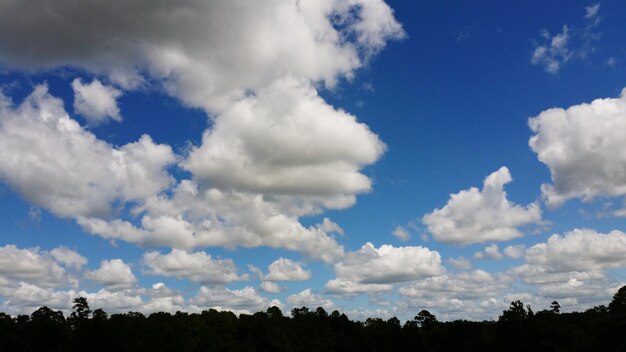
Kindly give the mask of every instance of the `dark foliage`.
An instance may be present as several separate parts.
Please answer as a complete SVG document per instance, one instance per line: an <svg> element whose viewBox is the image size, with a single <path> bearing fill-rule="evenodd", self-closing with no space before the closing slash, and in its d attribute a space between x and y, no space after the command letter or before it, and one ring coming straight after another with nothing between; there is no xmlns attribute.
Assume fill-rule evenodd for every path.
<svg viewBox="0 0 626 352"><path fill-rule="evenodd" d="M626 285L615 294L608 307L598 306L583 312L561 313L559 302L553 301L549 309L535 312L520 301L514 301L496 321L477 322L461 320L441 322L429 311L423 309L411 320L402 325L398 319L369 318L363 322L349 320L346 315L337 311L327 312L322 308L311 310L305 307L293 309L289 318L276 307L250 315L241 315L209 309L198 314L158 312L148 316L135 312L108 315L101 309L91 310L86 299L81 297L75 300L72 314L67 318L59 311L43 306L29 316L23 315L13 317L0 312L0 341L1 351L244 351L423 351L626 351Z"/></svg>

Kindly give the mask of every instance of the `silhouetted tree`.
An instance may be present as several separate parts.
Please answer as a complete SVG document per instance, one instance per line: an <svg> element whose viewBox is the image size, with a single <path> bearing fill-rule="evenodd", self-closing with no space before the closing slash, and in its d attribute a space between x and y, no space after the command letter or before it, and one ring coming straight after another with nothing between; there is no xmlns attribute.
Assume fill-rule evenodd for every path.
<svg viewBox="0 0 626 352"><path fill-rule="evenodd" d="M626 313L626 285L624 285L614 294L613 298L608 307L609 312L614 313Z"/></svg>
<svg viewBox="0 0 626 352"><path fill-rule="evenodd" d="M551 307L551 312L555 314L559 314L560 312L561 307L559 303L557 301L553 301L551 304L550 309Z"/></svg>

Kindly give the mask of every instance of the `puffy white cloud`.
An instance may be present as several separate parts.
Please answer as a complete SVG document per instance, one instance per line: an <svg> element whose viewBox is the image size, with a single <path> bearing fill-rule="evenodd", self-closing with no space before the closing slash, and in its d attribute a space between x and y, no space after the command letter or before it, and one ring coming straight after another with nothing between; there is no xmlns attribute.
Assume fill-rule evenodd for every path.
<svg viewBox="0 0 626 352"><path fill-rule="evenodd" d="M63 102L49 95L46 85L41 85L17 107L13 107L11 102L0 94L0 177L33 203L45 207L60 216L77 216L109 213L112 202L142 199L159 192L170 184L172 180L162 169L175 160L170 146L154 144L150 137L145 135L137 142L116 148L98 139L69 117L63 108Z"/></svg>
<svg viewBox="0 0 626 352"><path fill-rule="evenodd" d="M85 297L88 301L90 305L93 309L101 308L109 313L125 313L129 311L136 311L141 309L143 302L142 297L131 290L115 291L110 291L105 288L93 293L89 293L81 290L76 297Z"/></svg>
<svg viewBox="0 0 626 352"><path fill-rule="evenodd" d="M232 290L222 287L212 287L202 286L198 291L197 295L189 301L192 304L203 308L201 309L212 308L220 310L228 310L252 312L263 311L279 302L270 301L266 298L259 295L254 288L248 286L240 290Z"/></svg>
<svg viewBox="0 0 626 352"><path fill-rule="evenodd" d="M523 236L518 227L534 223L541 223L541 210L537 204L531 203L525 207L512 203L506 198L507 194L503 189L504 185L512 181L508 168L504 167L491 174L484 180L483 189L479 190L475 187L452 194L450 199L444 207L423 216L422 220L435 239L446 243L465 244L493 241L504 241Z"/></svg>
<svg viewBox="0 0 626 352"><path fill-rule="evenodd" d="M273 282L267 281L263 281L260 287L262 291L270 293L279 293L285 290L284 289L284 288L277 284Z"/></svg>
<svg viewBox="0 0 626 352"><path fill-rule="evenodd" d="M477 259L484 259L501 260L503 257L502 252L501 254L498 247L496 244L492 244L486 247L485 247L483 251L476 252L473 256Z"/></svg>
<svg viewBox="0 0 626 352"><path fill-rule="evenodd" d="M307 228L300 224L296 216L285 214L279 205L265 201L263 196L243 192L223 191L213 188L201 188L193 182L187 180L181 182L173 191L173 196L157 196L149 198L142 206L135 209L135 213L145 213L141 219L141 226L137 227L128 221L116 220L109 221L96 218L78 218L79 224L89 232L111 240L119 239L144 245L163 246L186 249L195 247L218 246L233 248L240 246L247 247L268 246L299 251L311 257L328 261L332 261L343 256L343 248L330 236L319 227L314 226Z"/></svg>
<svg viewBox="0 0 626 352"><path fill-rule="evenodd" d="M80 269L87 264L87 258L86 258L75 251L63 246L60 246L50 251L50 255L59 263L63 264L64 266L71 267L76 269Z"/></svg>
<svg viewBox="0 0 626 352"><path fill-rule="evenodd" d="M503 252L505 256L516 259L521 257L524 255L525 247L522 243L521 245L510 245L505 248Z"/></svg>
<svg viewBox="0 0 626 352"><path fill-rule="evenodd" d="M172 249L170 253L164 254L154 251L145 253L143 257L143 263L146 268L144 273L152 275L158 275L168 277L175 277L181 279L187 279L194 282L205 284L221 284L241 280L242 278L237 273L237 268L234 262L229 259L214 259L209 255L202 251L190 253L182 250Z"/></svg>
<svg viewBox="0 0 626 352"><path fill-rule="evenodd" d="M335 281L327 284L327 288L336 291L341 287L357 287L361 289L368 287L373 288L379 291L387 286L374 285L368 286L359 286L354 284L388 284L419 279L421 278L440 275L444 272L439 253L424 247L394 247L390 245L382 245L376 249L371 243L367 243L357 251L347 253L344 259L334 265L334 269L337 276L341 281ZM344 283L348 280L352 283Z"/></svg>
<svg viewBox="0 0 626 352"><path fill-rule="evenodd" d="M110 86L103 85L99 80L95 79L90 84L83 84L79 78L73 80L72 85L74 92L74 111L78 114L82 116L88 121L89 125L97 125L106 122L109 118L119 122L122 121L116 99L122 95L121 91Z"/></svg>
<svg viewBox="0 0 626 352"><path fill-rule="evenodd" d="M102 260L99 268L95 270L86 273L87 278L104 286L111 290L118 290L132 287L137 281L129 265L120 259Z"/></svg>
<svg viewBox="0 0 626 352"><path fill-rule="evenodd" d="M108 75L110 79L127 88L132 88L143 83L139 71L150 76L170 93L191 105L213 110L221 108L230 102L244 97L246 93L264 87L277 78L291 75L314 81L323 81L331 87L339 77L349 77L373 54L383 48L387 40L404 36L401 27L395 20L391 9L380 0L273 1L268 3L186 0L173 3L156 3L145 0L131 3L103 2L71 4L61 0L50 0L43 8L32 1L6 2L0 6L0 59L10 66L31 69L46 68L69 65Z"/></svg>
<svg viewBox="0 0 626 352"><path fill-rule="evenodd" d="M399 239L403 241L408 241L410 238L410 233L407 229L402 226L396 226L392 232L392 235Z"/></svg>
<svg viewBox="0 0 626 352"><path fill-rule="evenodd" d="M235 189L262 193L331 196L337 194L349 195L369 191L372 182L358 170L363 166L375 162L385 150L385 146L367 126L356 121L355 117L334 108L323 101L309 83L291 79L283 79L259 91L256 95L240 101L218 117L212 129L205 132L201 146L194 148L181 166L193 173L194 178L221 189Z"/></svg>
<svg viewBox="0 0 626 352"><path fill-rule="evenodd" d="M11 285L16 283L22 281L38 285L44 287L55 287L68 284L70 279L64 269L55 262L51 255L36 248L21 249L10 244L0 248L0 284Z"/></svg>
<svg viewBox="0 0 626 352"><path fill-rule="evenodd" d="M617 230L604 234L588 229L576 229L562 236L557 234L552 235L546 243L537 244L528 249L526 253L526 260L528 264L540 266L551 272L588 271L619 267L626 267L626 233Z"/></svg>
<svg viewBox="0 0 626 352"><path fill-rule="evenodd" d="M270 264L268 268L269 270L268 274L265 276L265 280L272 281L300 281L309 280L311 277L311 272L303 269L301 265L289 259L283 258L281 257L275 261Z"/></svg>
<svg viewBox="0 0 626 352"><path fill-rule="evenodd" d="M529 119L529 125L534 134L528 142L540 161L547 165L551 172L552 184L541 185L542 193L548 205L558 206L568 199L577 198L587 201L599 196L621 196L626 194L626 88L618 98L597 99L589 104L585 103L572 106L566 109L554 108L543 111L537 116Z"/></svg>
<svg viewBox="0 0 626 352"><path fill-rule="evenodd" d="M44 305L52 309L68 311L72 309L72 300L79 295L75 290L63 291L56 291L51 288L44 288L32 283L21 282L15 287L0 287L0 294L4 299L4 304L1 311L11 314L28 314L40 307Z"/></svg>
<svg viewBox="0 0 626 352"><path fill-rule="evenodd" d="M321 307L327 310L332 310L336 308L335 304L330 300L325 298L321 295L313 293L310 288L302 291L296 294L292 295L287 298L288 303L293 307L303 307L303 306L314 309L314 308Z"/></svg>

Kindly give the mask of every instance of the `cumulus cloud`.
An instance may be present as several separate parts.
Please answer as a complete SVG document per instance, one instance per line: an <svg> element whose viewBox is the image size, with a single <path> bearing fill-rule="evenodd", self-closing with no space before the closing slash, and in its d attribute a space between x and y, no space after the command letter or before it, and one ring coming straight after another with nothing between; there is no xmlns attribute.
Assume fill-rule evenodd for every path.
<svg viewBox="0 0 626 352"><path fill-rule="evenodd" d="M542 194L548 205L555 207L572 198L579 198L586 202L600 196L619 196L626 195L626 153L622 152L626 149L626 88L618 98L597 99L591 102L572 106L566 109L554 108L543 111L537 116L529 119L529 125L534 134L528 142L540 161L547 165L550 170L552 183L541 185Z"/></svg>
<svg viewBox="0 0 626 352"><path fill-rule="evenodd" d="M63 246L60 246L50 251L50 255L59 263L65 266L70 267L77 269L81 269L85 265L87 264L87 258L86 258L75 251Z"/></svg>
<svg viewBox="0 0 626 352"><path fill-rule="evenodd" d="M462 256L460 256L456 258L449 258L447 261L454 267L460 270L468 270L472 268L472 264L470 260Z"/></svg>
<svg viewBox="0 0 626 352"><path fill-rule="evenodd" d="M221 246L230 248L266 246L299 251L309 256L331 262L343 256L343 248L330 236L319 227L313 226L306 228L299 222L297 217L288 215L275 203L268 202L260 195L241 192L223 191L213 188L201 188L192 181L184 180L174 189L171 197L162 195L149 198L142 206L135 209L136 213L143 213L139 228L128 221L118 220L105 220L97 218L78 218L79 224L89 232L111 240L119 239L143 245L162 246L184 249L204 246Z"/></svg>
<svg viewBox="0 0 626 352"><path fill-rule="evenodd" d="M233 261L229 259L214 259L208 254L202 251L190 253L182 250L172 249L170 253L164 254L154 251L145 253L143 257L143 263L145 267L144 273L152 275L158 275L168 277L174 277L180 279L187 279L194 282L205 284L222 284L241 280L242 278L237 273L238 269Z"/></svg>
<svg viewBox="0 0 626 352"><path fill-rule="evenodd" d="M400 282L409 281L442 274L445 270L441 264L441 258L438 252L430 250L424 247L396 247L389 245L383 245L379 248L375 248L373 244L367 243L359 250L347 253L345 257L333 267L337 278L329 281L325 287L328 293L345 294L388 291L392 288L391 284Z"/></svg>
<svg viewBox="0 0 626 352"><path fill-rule="evenodd" d="M139 200L159 192L170 185L173 179L162 170L176 159L169 146L155 144L149 136L143 135L139 141L116 148L98 139L68 116L63 107L63 102L49 94L46 85L39 85L19 106L14 107L8 98L0 94L0 177L17 190L27 199L50 210L57 215L65 217L110 213L111 202Z"/></svg>
<svg viewBox="0 0 626 352"><path fill-rule="evenodd" d="M122 121L116 99L122 95L121 91L110 86L103 85L99 80L95 79L90 84L83 84L81 79L73 79L72 86L74 93L74 111L85 118L89 124L94 126L105 122L111 119L119 122Z"/></svg>
<svg viewBox="0 0 626 352"><path fill-rule="evenodd" d="M479 259L484 259L501 260L503 257L502 253L499 250L498 246L494 243L486 247L481 251L479 251L474 254L474 258Z"/></svg>
<svg viewBox="0 0 626 352"><path fill-rule="evenodd" d="M184 0L173 3L155 3L151 1L136 1L132 3L100 2L72 4L59 0L53 0L40 7L31 1L10 2L2 4L0 16L0 58L9 66L30 69L47 68L70 65L106 75L119 85L130 89L145 82L139 71L154 78L170 93L190 105L216 110L286 75L291 75L333 86L339 77L351 77L354 70L360 67L390 39L403 37L404 32L393 16L392 10L383 2L365 0L298 2L274 1L270 3Z"/></svg>
<svg viewBox="0 0 626 352"><path fill-rule="evenodd" d="M513 276L502 274L495 274L480 270L475 270L454 274L446 274L441 276L428 278L410 283L398 289L399 294L408 299L407 306L419 309L427 309L438 312L447 318L472 317L476 319L483 319L496 317L501 307L506 307L510 301L503 300L504 295L509 292L510 284L515 280Z"/></svg>
<svg viewBox="0 0 626 352"><path fill-rule="evenodd" d="M505 256L516 259L521 257L524 255L525 247L522 243L521 245L511 245L506 247L503 252Z"/></svg>
<svg viewBox="0 0 626 352"><path fill-rule="evenodd" d="M354 117L325 103L308 83L292 79L283 79L261 90L255 95L235 104L217 119L212 129L205 132L201 146L194 148L182 166L193 174L193 178L221 189L234 189L273 194L319 195L352 194L369 191L371 187L371 181L358 171L361 167L377 160L385 149L385 145L363 123L358 123Z"/></svg>
<svg viewBox="0 0 626 352"><path fill-rule="evenodd" d="M46 252L40 251L39 248L33 248L21 249L11 244L0 247L0 286L11 286L19 282L23 282L35 284L46 288L67 285L70 281L67 272L54 260L53 256Z"/></svg>
<svg viewBox="0 0 626 352"><path fill-rule="evenodd" d="M587 271L626 266L626 234L617 230L604 234L588 229L576 229L563 235L553 234L546 243L540 243L529 248L526 253L526 262L532 265L540 265L550 272Z"/></svg>
<svg viewBox="0 0 626 352"><path fill-rule="evenodd" d="M314 309L318 307L322 307L326 310L332 310L336 308L334 302L328 299L326 299L321 295L313 293L310 288L293 295L290 295L287 299L288 303L293 307L307 307L311 309Z"/></svg>
<svg viewBox="0 0 626 352"><path fill-rule="evenodd" d="M278 293L283 292L284 288L277 284L273 282L267 281L263 281L260 287L262 291L270 293Z"/></svg>
<svg viewBox="0 0 626 352"><path fill-rule="evenodd" d="M284 258L280 258L270 264L268 268L269 270L268 274L265 276L265 280L274 281L300 281L309 280L311 277L311 272L303 269L301 265L289 259Z"/></svg>
<svg viewBox="0 0 626 352"><path fill-rule="evenodd" d="M114 259L110 260L103 260L98 269L86 273L87 278L104 286L110 290L119 290L132 287L137 281L129 265L120 259Z"/></svg>
<svg viewBox="0 0 626 352"><path fill-rule="evenodd" d="M504 241L523 236L518 227L535 223L541 223L541 210L537 204L532 203L524 207L513 203L507 199L507 195L503 186L513 180L507 167L503 167L489 175L484 181L482 191L474 187L455 194L451 194L451 198L444 207L423 216L422 220L432 234L434 239L445 243L466 244L493 241Z"/></svg>

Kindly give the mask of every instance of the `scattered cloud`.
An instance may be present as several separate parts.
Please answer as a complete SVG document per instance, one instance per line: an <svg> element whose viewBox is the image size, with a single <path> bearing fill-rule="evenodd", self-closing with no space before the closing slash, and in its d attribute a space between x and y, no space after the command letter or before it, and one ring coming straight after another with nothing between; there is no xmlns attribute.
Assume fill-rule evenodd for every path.
<svg viewBox="0 0 626 352"><path fill-rule="evenodd" d="M448 263L457 269L462 270L468 270L472 268L472 262L468 259L462 256L460 256L456 258L448 258Z"/></svg>
<svg viewBox="0 0 626 352"><path fill-rule="evenodd" d="M299 308L300 307L306 307L314 309L318 307L321 307L328 311L336 309L336 307L333 301L324 298L320 295L313 293L310 288L293 295L290 295L287 299L288 303L293 307Z"/></svg>
<svg viewBox="0 0 626 352"><path fill-rule="evenodd" d="M396 226L392 232L392 235L402 241L407 241L410 239L411 235L409 231L405 228L402 226Z"/></svg>
<svg viewBox="0 0 626 352"><path fill-rule="evenodd" d="M455 194L451 194L451 198L444 207L423 216L422 220L432 234L434 239L445 243L466 244L493 241L504 241L524 236L517 228L529 224L541 224L541 211L538 204L532 203L525 207L514 204L507 199L507 194L502 187L513 180L507 167L503 167L491 174L485 179L482 191L474 187Z"/></svg>
<svg viewBox="0 0 626 352"><path fill-rule="evenodd" d="M597 99L591 102L572 106L566 109L554 108L543 111L537 116L529 119L529 125L534 134L529 141L530 148L537 154L538 159L550 168L552 183L541 185L542 195L548 205L556 208L571 198L579 198L586 202L600 196L619 196L626 195L626 154L621 152L626 149L626 88L618 98Z"/></svg>
<svg viewBox="0 0 626 352"><path fill-rule="evenodd" d="M477 259L482 259L501 260L503 257L502 253L499 250L498 246L494 243L484 248L484 250L476 252L473 257Z"/></svg>
<svg viewBox="0 0 626 352"><path fill-rule="evenodd" d="M59 263L65 266L70 267L77 269L81 269L88 262L86 258L75 251L64 246L60 246L50 251L50 255Z"/></svg>
<svg viewBox="0 0 626 352"><path fill-rule="evenodd" d="M11 244L0 247L0 286L13 286L19 282L25 282L48 288L53 287L65 286L70 283L71 279L65 269L59 265L51 254L36 248L31 248L21 249Z"/></svg>
<svg viewBox="0 0 626 352"><path fill-rule="evenodd" d="M74 111L85 118L90 126L94 126L106 122L110 119L118 122L122 120L117 103L116 99L122 95L121 91L110 86L103 85L99 80L95 79L90 84L83 84L80 78L75 78L72 83L72 87L74 91Z"/></svg>
<svg viewBox="0 0 626 352"><path fill-rule="evenodd" d="M98 139L68 116L61 100L50 95L45 85L39 85L19 106L13 107L11 101L0 93L0 177L30 201L51 211L58 216L69 217L111 213L111 203L143 199L159 192L171 184L172 179L163 169L176 160L170 146L155 144L149 136L144 135L136 142L116 148Z"/></svg>

